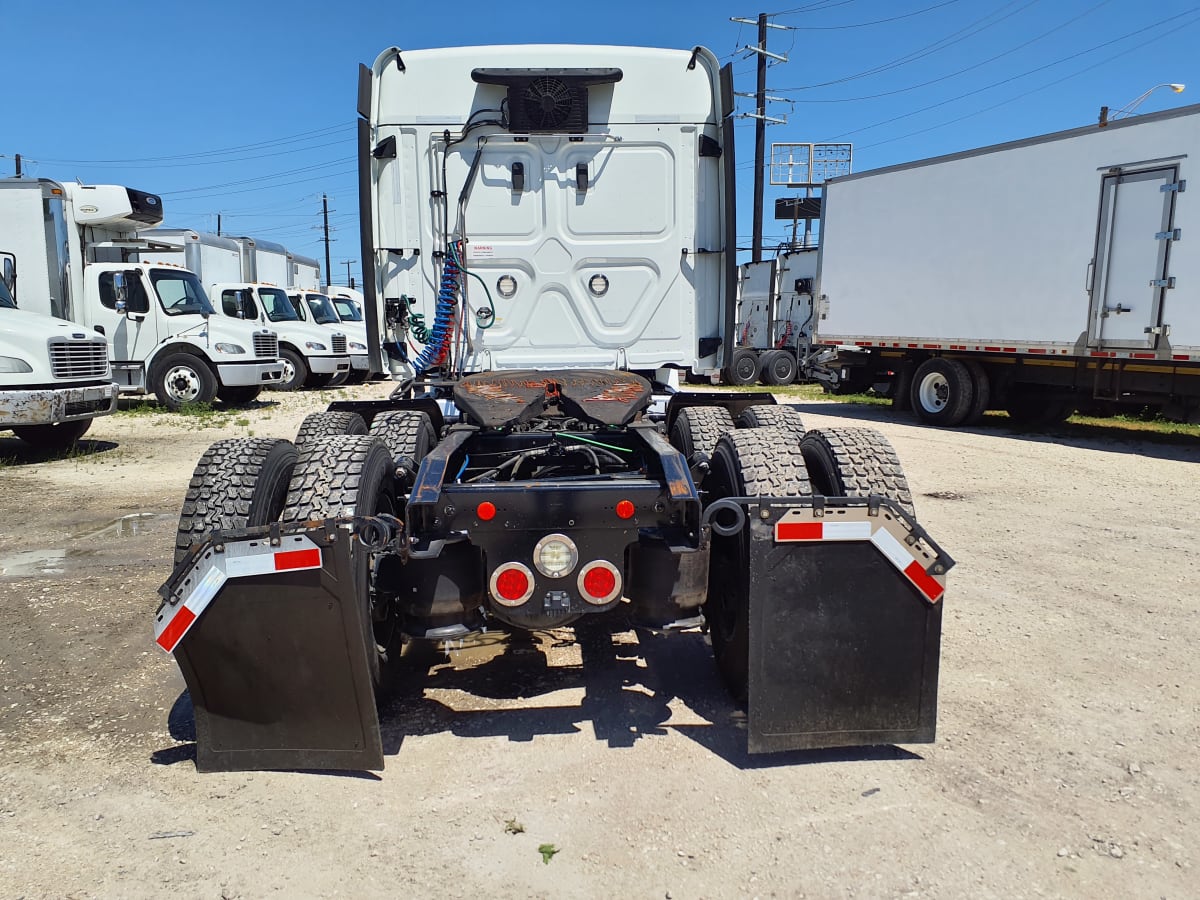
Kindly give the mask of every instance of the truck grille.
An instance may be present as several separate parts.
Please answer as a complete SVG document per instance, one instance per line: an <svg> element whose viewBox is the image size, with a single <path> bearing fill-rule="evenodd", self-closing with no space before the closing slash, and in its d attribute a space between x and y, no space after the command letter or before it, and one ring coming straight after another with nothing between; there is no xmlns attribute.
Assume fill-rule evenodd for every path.
<svg viewBox="0 0 1200 900"><path fill-rule="evenodd" d="M278 336L272 332L265 332L253 334L254 351L256 358L278 359L279 353Z"/></svg>
<svg viewBox="0 0 1200 900"><path fill-rule="evenodd" d="M346 353L347 347L347 341L345 336L340 334L335 334L332 338L332 352L340 354Z"/></svg>
<svg viewBox="0 0 1200 900"><path fill-rule="evenodd" d="M76 401L67 403L65 409L65 415L68 417L80 416L88 413L107 412L111 404L108 399L98 399L100 400L82 401Z"/></svg>
<svg viewBox="0 0 1200 900"><path fill-rule="evenodd" d="M64 379L105 378L109 376L109 366L107 344L104 340L72 340L55 338L48 342L52 374L55 378Z"/></svg>

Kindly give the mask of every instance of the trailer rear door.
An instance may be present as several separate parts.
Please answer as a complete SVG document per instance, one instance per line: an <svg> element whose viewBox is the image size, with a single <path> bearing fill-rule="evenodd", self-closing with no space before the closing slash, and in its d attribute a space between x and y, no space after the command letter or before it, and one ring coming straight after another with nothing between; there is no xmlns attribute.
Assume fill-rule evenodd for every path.
<svg viewBox="0 0 1200 900"><path fill-rule="evenodd" d="M1103 176L1094 268L1090 278L1091 306L1089 344L1097 347L1156 348L1158 338L1157 327L1161 324L1164 299L1170 284L1168 270L1178 171L1173 166L1128 173L1116 173Z"/></svg>

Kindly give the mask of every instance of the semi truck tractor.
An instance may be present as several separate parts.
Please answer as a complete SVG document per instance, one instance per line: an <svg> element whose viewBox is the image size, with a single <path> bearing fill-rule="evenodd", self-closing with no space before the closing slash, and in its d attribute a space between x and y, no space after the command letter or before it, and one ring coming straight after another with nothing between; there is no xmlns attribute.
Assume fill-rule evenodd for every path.
<svg viewBox="0 0 1200 900"><path fill-rule="evenodd" d="M743 264L739 270L736 322L732 358L724 373L726 382L736 385L762 384L782 386L793 383L799 374L801 362L811 347L812 319L812 293L817 260L815 247L797 250L783 250L774 258Z"/></svg>
<svg viewBox="0 0 1200 900"><path fill-rule="evenodd" d="M194 706L199 770L383 767L377 700L420 644L464 640L485 629L519 633L589 624L623 632L632 626L693 641L707 640L734 701L747 706L749 751L932 741L935 729L941 614L951 559L918 524L900 463L883 436L864 428L806 430L795 409L776 405L770 394L674 393L660 403L655 396L671 372L709 378L728 357L722 323L734 321L732 78L709 50L549 45L385 50L359 79L359 166L366 322L375 349L389 348L400 382L387 400L340 401L306 419L296 435L219 441L199 461L179 518L175 562L153 620L156 642L177 659Z"/></svg>
<svg viewBox="0 0 1200 900"><path fill-rule="evenodd" d="M189 264L205 286L220 317L250 323L269 329L278 336L278 359L282 377L271 386L278 390L290 391L305 386L322 386L339 373L348 371L350 367L344 334L316 327L301 320L291 305L280 283L260 283L257 273L259 260L276 275L286 273L286 250L272 243L260 256L253 239L224 237L185 229L158 229L154 238L162 249L142 254L141 259L166 260L171 250L183 249Z"/></svg>
<svg viewBox="0 0 1200 900"><path fill-rule="evenodd" d="M14 254L0 251L0 392L0 430L11 430L17 437L38 448L57 450L71 446L86 433L95 417L114 413L119 389L112 379L106 340L97 333L89 334L76 323L21 309L16 301L18 261Z"/></svg>
<svg viewBox="0 0 1200 900"><path fill-rule="evenodd" d="M113 377L124 395L154 394L168 409L220 399L232 405L252 401L263 387L279 381L282 373L276 335L269 330L216 316L197 275L183 267L177 253L173 263L147 263L137 258L157 246L154 239L140 234L162 222L162 203L157 196L117 185L62 184L44 179L9 178L0 180L0 244L16 254L21 263L22 295L24 308L76 322L87 332L105 336Z"/></svg>
<svg viewBox="0 0 1200 900"><path fill-rule="evenodd" d="M841 389L864 390L875 386L930 425L952 426L976 422L988 409L1002 409L1021 422L1052 423L1080 410L1105 413L1149 407L1183 420L1200 418L1200 256L1185 251L1188 235L1200 230L1200 206L1187 183L1200 150L1200 106L1193 105L837 178L825 185L816 286L815 332L805 366L809 376Z"/></svg>

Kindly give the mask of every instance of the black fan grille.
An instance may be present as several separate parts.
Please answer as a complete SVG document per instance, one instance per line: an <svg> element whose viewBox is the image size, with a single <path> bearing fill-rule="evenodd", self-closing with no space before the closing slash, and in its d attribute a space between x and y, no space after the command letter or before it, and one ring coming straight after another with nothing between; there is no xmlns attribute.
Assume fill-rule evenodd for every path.
<svg viewBox="0 0 1200 900"><path fill-rule="evenodd" d="M543 77L530 82L522 92L522 103L526 119L533 127L540 129L549 129L560 128L570 121L576 101L575 93L563 80Z"/></svg>

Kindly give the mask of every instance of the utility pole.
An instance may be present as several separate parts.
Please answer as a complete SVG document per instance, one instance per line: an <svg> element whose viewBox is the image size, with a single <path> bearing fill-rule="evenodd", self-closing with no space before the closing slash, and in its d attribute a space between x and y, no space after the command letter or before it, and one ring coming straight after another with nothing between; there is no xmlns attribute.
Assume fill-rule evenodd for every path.
<svg viewBox="0 0 1200 900"><path fill-rule="evenodd" d="M20 154L15 154L15 177L19 178L22 177L22 159Z"/></svg>
<svg viewBox="0 0 1200 900"><path fill-rule="evenodd" d="M758 33L758 46L761 51L758 55L757 67L755 137L755 151L753 201L753 229L752 262L760 262L762 258L762 243L766 120L767 26L767 14L761 13L757 17Z"/></svg>
<svg viewBox="0 0 1200 900"><path fill-rule="evenodd" d="M346 259L341 262L346 265L347 277L347 287L353 287L351 272L351 265L357 263L357 260Z"/></svg>
<svg viewBox="0 0 1200 900"><path fill-rule="evenodd" d="M222 214L217 212L216 225L216 232L217 236L221 236L222 224Z"/></svg>
<svg viewBox="0 0 1200 900"><path fill-rule="evenodd" d="M329 225L328 207L327 196L323 192L322 196L323 218L323 227L325 251L325 281L326 285L332 284L331 273L330 248Z"/></svg>
<svg viewBox="0 0 1200 900"><path fill-rule="evenodd" d="M787 56L768 52L767 47L767 35L769 27L787 31L788 27L768 22L769 14L761 12L755 20L732 17L732 22L757 25L758 45L748 46L742 49L757 55L757 79L756 90L753 95L735 92L737 96L753 96L755 103L755 112L747 116L755 119L755 152L753 198L753 226L752 259L756 263L762 260L763 207L764 203L766 125L771 124L785 124L787 119L768 116L766 112L767 102L786 99L767 95L766 78L769 58L781 62L787 62Z"/></svg>

